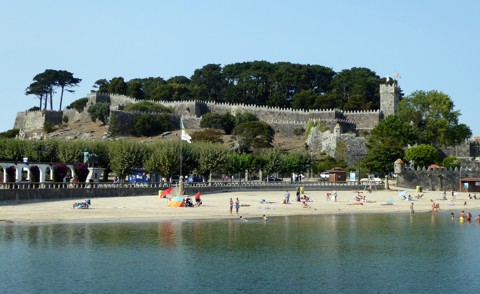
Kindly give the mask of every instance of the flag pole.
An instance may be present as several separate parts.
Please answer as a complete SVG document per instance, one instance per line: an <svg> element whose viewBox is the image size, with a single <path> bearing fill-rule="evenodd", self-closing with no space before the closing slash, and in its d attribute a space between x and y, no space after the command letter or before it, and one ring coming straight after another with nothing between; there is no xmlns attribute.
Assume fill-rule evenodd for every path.
<svg viewBox="0 0 480 294"><path fill-rule="evenodd" d="M180 139L180 168L179 181L182 174L182 160L183 156L182 149L183 142L182 135L180 137L181 141ZM181 131L183 134L183 127L184 129L183 122L183 116L179 119L181 119Z"/></svg>

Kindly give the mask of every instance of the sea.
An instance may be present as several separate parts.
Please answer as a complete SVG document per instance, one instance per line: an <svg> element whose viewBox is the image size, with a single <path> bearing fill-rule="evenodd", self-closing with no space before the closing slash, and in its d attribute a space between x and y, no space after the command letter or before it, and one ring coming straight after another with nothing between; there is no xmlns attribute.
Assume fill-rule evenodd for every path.
<svg viewBox="0 0 480 294"><path fill-rule="evenodd" d="M60 223L36 224L0 222L0 293L455 293L478 293L480 289L480 225L475 223L460 223L456 216L453 220L447 210L436 213L398 214L338 215L270 217L265 223L261 218L247 219L185 220L125 223ZM479 212L472 212L475 218Z"/></svg>

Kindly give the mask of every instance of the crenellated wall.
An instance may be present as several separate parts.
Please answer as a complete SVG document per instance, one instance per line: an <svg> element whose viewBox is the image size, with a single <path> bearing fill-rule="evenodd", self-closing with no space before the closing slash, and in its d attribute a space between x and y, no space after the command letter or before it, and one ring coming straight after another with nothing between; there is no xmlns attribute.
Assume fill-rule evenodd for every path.
<svg viewBox="0 0 480 294"><path fill-rule="evenodd" d="M455 190L460 191L460 179L469 178L480 178L480 167L463 167L459 169L428 169L424 167L423 168L411 169L404 169L402 173L397 174L397 186L414 189L419 186L432 191Z"/></svg>
<svg viewBox="0 0 480 294"><path fill-rule="evenodd" d="M22 129L25 133L29 133L37 131L42 131L45 123L49 123L54 125L62 123L63 111L43 110L39 111L33 111L19 112L17 113L13 129Z"/></svg>

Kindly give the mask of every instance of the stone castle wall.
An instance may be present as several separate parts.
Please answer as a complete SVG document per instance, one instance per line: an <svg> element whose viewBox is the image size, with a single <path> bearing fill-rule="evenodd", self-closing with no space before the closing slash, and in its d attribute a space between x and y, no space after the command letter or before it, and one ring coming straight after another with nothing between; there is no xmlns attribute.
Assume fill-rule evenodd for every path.
<svg viewBox="0 0 480 294"><path fill-rule="evenodd" d="M431 191L456 190L460 190L460 180L466 178L480 178L480 168L463 167L459 169L428 169L424 168L412 169L404 169L402 173L397 174L397 186L414 189L418 186Z"/></svg>
<svg viewBox="0 0 480 294"><path fill-rule="evenodd" d="M22 129L25 133L29 133L37 131L42 131L45 123L49 123L55 125L62 123L63 111L43 110L31 111L21 112L17 113L13 129Z"/></svg>
<svg viewBox="0 0 480 294"><path fill-rule="evenodd" d="M379 110L373 110L371 111L352 111L344 112L343 114L345 118L346 119L351 121L355 123L358 130L363 129L370 130L374 128L379 122L381 118L381 114Z"/></svg>
<svg viewBox="0 0 480 294"><path fill-rule="evenodd" d="M347 133L337 134L329 130L322 132L316 128L312 128L306 142L310 150L317 152L325 152L326 154L335 158L343 158L349 165L353 166L366 156L367 152L366 145L365 146L366 139L363 137L359 137L351 133Z"/></svg>
<svg viewBox="0 0 480 294"><path fill-rule="evenodd" d="M240 104L222 103L191 100L187 101L149 101L160 104L164 106L172 108L177 115L190 115L200 117L204 114L209 112L213 112L221 114L229 113L233 115L240 113L254 113L260 120L264 121L307 122L311 120L317 120L328 121L326 120L345 119L351 121L356 124L358 129L373 129L378 123L380 119L380 110L368 111L358 111L344 112L338 109L312 110L300 110L285 108ZM122 95L94 93L89 96L89 103L102 102L110 102L112 110L117 110L123 105L130 103L136 103L141 101Z"/></svg>

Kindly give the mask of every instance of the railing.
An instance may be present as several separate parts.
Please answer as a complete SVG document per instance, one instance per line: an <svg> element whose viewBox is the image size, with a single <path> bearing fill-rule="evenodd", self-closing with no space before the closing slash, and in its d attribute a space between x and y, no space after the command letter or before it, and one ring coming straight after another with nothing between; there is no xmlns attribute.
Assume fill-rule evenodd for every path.
<svg viewBox="0 0 480 294"><path fill-rule="evenodd" d="M110 182L88 183L76 183L54 182L34 183L36 182L8 182L0 184L0 189L18 189L22 190L33 189L74 189L78 188L91 189L118 188L156 188L163 189L171 187L178 187L178 183L161 182L139 183L114 183ZM252 181L213 181L211 182L184 183L184 188L211 188L232 187L239 188L243 187L247 188L256 187L270 187L274 188L287 187L338 187L361 186L366 184L355 181L346 181L333 183L326 181L310 181L294 182L286 181L274 182ZM371 185L383 185L383 182L372 182Z"/></svg>

